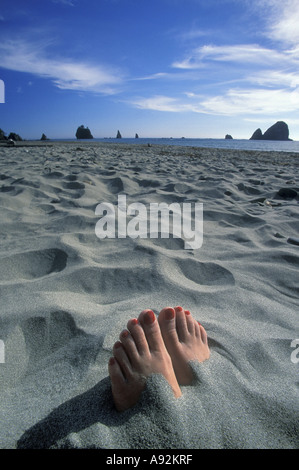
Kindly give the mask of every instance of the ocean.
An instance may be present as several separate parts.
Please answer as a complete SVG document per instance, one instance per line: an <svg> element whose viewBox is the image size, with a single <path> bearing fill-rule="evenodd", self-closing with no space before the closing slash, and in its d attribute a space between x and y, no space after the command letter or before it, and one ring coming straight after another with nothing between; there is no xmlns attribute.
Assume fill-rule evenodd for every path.
<svg viewBox="0 0 299 470"><path fill-rule="evenodd" d="M119 139L113 138L95 138L89 141L92 142L119 143L138 144L142 144L182 146L228 149L247 150L275 151L288 152L294 152L299 153L299 141L261 141L234 139L205 139L199 138L195 139L187 138L123 138ZM86 143L88 140L84 140Z"/></svg>

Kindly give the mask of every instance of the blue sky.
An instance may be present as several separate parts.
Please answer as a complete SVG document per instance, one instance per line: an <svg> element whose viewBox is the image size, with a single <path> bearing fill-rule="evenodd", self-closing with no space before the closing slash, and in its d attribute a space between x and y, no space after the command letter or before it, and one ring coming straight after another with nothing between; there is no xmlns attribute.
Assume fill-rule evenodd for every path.
<svg viewBox="0 0 299 470"><path fill-rule="evenodd" d="M50 138L73 138L78 126L82 124L89 127L94 137L115 137L118 128L124 137L134 137L136 132L142 137L162 137L223 138L228 132L235 138L249 138L258 126L264 131L279 119L288 122L291 138L299 141L299 0L155 0L0 0L0 77L5 83L5 103L0 103L0 127L6 132L16 131L24 138L39 138L43 132Z"/></svg>

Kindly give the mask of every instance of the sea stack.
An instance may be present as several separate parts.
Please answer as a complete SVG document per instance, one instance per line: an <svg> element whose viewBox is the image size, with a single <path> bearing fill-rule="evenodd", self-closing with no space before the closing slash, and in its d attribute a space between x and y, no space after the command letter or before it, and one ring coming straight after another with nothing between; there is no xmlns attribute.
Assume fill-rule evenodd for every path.
<svg viewBox="0 0 299 470"><path fill-rule="evenodd" d="M228 133L225 137L226 140L231 140L234 138L230 135Z"/></svg>
<svg viewBox="0 0 299 470"><path fill-rule="evenodd" d="M261 130L259 127L253 134L250 139L251 140L261 140L263 139L263 135Z"/></svg>
<svg viewBox="0 0 299 470"><path fill-rule="evenodd" d="M120 131L118 130L116 138L118 139L122 138Z"/></svg>
<svg viewBox="0 0 299 470"><path fill-rule="evenodd" d="M84 125L80 125L82 126L79 126L76 132L76 138L79 139L93 139L91 132L87 126L85 129Z"/></svg>
<svg viewBox="0 0 299 470"><path fill-rule="evenodd" d="M272 126L264 133L263 138L265 140L276 140L285 141L289 140L289 130L288 126L285 122L281 121L278 121L277 123Z"/></svg>
<svg viewBox="0 0 299 470"><path fill-rule="evenodd" d="M11 132L8 137L8 140L12 140L16 142L18 141L22 141L23 139L17 134L13 132Z"/></svg>
<svg viewBox="0 0 299 470"><path fill-rule="evenodd" d="M273 126L271 126L263 135L261 129L257 129L253 134L250 140L268 140L285 141L289 141L289 130L288 126L285 122L281 121L277 121Z"/></svg>

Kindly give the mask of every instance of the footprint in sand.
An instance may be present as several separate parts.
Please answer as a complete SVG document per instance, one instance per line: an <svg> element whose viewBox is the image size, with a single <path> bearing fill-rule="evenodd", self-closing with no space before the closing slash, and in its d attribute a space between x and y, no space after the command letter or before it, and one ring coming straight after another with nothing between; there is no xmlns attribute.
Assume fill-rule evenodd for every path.
<svg viewBox="0 0 299 470"><path fill-rule="evenodd" d="M114 177L116 178L111 178L107 180L107 183L109 191L113 194L117 194L122 191L124 190L124 186L123 181L120 177Z"/></svg>
<svg viewBox="0 0 299 470"><path fill-rule="evenodd" d="M55 272L60 272L66 267L68 255L63 250L57 249L46 249L44 250L32 251L15 254L1 259L0 268L0 282L24 279L27 280L31 280L45 276Z"/></svg>
<svg viewBox="0 0 299 470"><path fill-rule="evenodd" d="M78 328L72 315L63 311L53 311L47 317L38 316L29 318L14 327L9 333L5 340L5 363L0 369L0 389L16 386L21 379L29 372L38 367L38 363L47 356L55 352L59 349L65 346L73 339L79 337L85 337L86 333Z"/></svg>
<svg viewBox="0 0 299 470"><path fill-rule="evenodd" d="M177 281L184 285L186 284L186 278L194 283L204 286L230 286L235 284L235 280L233 275L230 271L218 264L210 262L201 262L191 259L178 259L170 264L175 264L172 271L170 271L170 266L168 266L168 271L176 274ZM185 281L183 281L182 276L184 277Z"/></svg>
<svg viewBox="0 0 299 470"><path fill-rule="evenodd" d="M72 174L65 177L66 182L63 183L63 188L68 189L75 190L80 189L84 189L85 187L85 185L84 184L77 181L77 176Z"/></svg>
<svg viewBox="0 0 299 470"><path fill-rule="evenodd" d="M31 317L22 322L21 326L24 336L26 345L27 353L29 356L30 362L37 362L45 356L64 346L73 338L80 335L85 335L85 333L77 327L74 319L72 315L64 311L55 311L50 313L50 317Z"/></svg>

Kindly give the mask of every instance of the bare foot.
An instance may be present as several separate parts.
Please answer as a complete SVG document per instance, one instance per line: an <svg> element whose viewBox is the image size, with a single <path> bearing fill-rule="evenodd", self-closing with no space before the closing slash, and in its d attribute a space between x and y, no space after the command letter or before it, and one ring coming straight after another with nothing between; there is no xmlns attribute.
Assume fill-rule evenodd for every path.
<svg viewBox="0 0 299 470"><path fill-rule="evenodd" d="M137 403L146 384L146 380L149 375L156 373L162 374L171 386L175 397L181 396L181 391L175 375L171 359L167 351L163 340L158 322L154 314L151 310L144 310L137 319L128 320L127 329L120 334L120 340L114 344L113 352L114 356L110 359L108 367L111 381L112 392L115 405L118 411L123 411L133 406Z"/></svg>
<svg viewBox="0 0 299 470"><path fill-rule="evenodd" d="M202 362L209 358L210 354L207 338L207 334L205 330L192 316L188 310L185 310L181 307L174 308L168 307L162 310L159 315L158 320L164 342L172 360L174 370L179 384L182 385L190 385L193 379L193 373L188 361L196 360Z"/></svg>

